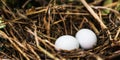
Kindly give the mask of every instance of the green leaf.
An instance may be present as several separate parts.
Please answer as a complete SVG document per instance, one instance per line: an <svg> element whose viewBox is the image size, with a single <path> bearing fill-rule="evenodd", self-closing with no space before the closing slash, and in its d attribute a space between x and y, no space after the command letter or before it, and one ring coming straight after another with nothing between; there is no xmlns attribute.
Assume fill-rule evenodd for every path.
<svg viewBox="0 0 120 60"><path fill-rule="evenodd" d="M105 0L103 6L105 6L112 3L114 1L112 0ZM108 10L102 10L102 14L109 14L111 12Z"/></svg>
<svg viewBox="0 0 120 60"><path fill-rule="evenodd" d="M115 10L120 11L120 0L118 0L118 3L116 7L115 6Z"/></svg>

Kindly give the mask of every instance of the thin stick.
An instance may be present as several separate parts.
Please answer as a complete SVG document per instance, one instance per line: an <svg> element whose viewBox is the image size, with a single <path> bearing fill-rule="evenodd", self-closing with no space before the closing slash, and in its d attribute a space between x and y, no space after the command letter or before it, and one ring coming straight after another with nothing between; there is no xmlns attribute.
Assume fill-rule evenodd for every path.
<svg viewBox="0 0 120 60"><path fill-rule="evenodd" d="M86 20L87 20L90 26L95 32L98 36L100 33L93 23L90 21L89 22L87 18L83 18Z"/></svg>
<svg viewBox="0 0 120 60"><path fill-rule="evenodd" d="M36 60L41 60L41 58L39 56L31 46L32 45L27 44L28 47L36 57L38 59Z"/></svg>
<svg viewBox="0 0 120 60"><path fill-rule="evenodd" d="M111 8L100 6L92 6L92 8L99 9L103 9L110 10L112 12L117 13L115 14L120 15L120 13L118 11Z"/></svg>
<svg viewBox="0 0 120 60"><path fill-rule="evenodd" d="M12 39L7 36L4 32L0 30L0 36L9 40L12 45L24 56L27 60L30 60L25 53L26 52L24 52L14 43Z"/></svg>
<svg viewBox="0 0 120 60"><path fill-rule="evenodd" d="M26 8L24 7L32 0L27 0L22 6L22 8Z"/></svg>
<svg viewBox="0 0 120 60"><path fill-rule="evenodd" d="M38 41L37 40L36 46L37 44L37 48L45 54L49 56L51 58L55 60L59 60L60 59L56 57L52 54L40 46ZM35 37L35 39L38 39L36 40L40 39L42 43L42 39L36 35L34 34L36 33L33 33L30 29L26 27L27 28L27 32L28 32L34 35Z"/></svg>
<svg viewBox="0 0 120 60"><path fill-rule="evenodd" d="M85 0L79 0L82 2L80 3L84 3L83 4L88 10L95 19L100 23L101 27L101 28L106 29L107 27L106 26L99 17L94 11L87 3Z"/></svg>
<svg viewBox="0 0 120 60"><path fill-rule="evenodd" d="M116 36L115 34L114 40L117 40L118 35L119 37L120 31L120 27L117 31Z"/></svg>

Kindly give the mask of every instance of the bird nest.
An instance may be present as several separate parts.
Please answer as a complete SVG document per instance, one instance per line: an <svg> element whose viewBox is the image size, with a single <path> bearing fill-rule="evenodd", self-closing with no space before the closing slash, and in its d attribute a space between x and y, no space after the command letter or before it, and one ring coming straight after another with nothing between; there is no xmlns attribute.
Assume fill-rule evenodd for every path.
<svg viewBox="0 0 120 60"><path fill-rule="evenodd" d="M1 14L1 18L0 20L2 21L4 21L0 23L1 27L2 25L0 32L0 57L1 59L20 60L33 60L50 59L59 60L66 59L95 60L111 60L118 59L120 56L120 12L114 9L117 5L118 7L118 1L116 1L106 6L103 6L101 5L103 1L101 0L94 1L90 2L87 2L84 0L77 1L79 0L67 2L64 1L60 3L57 3L56 0L50 1L48 3L47 1L45 6L39 5L41 6L33 6L29 8L25 8L30 1L29 0L22 3L22 8L17 8L9 6L9 4L5 0L1 0L1 5L0 10ZM92 30L96 33L97 37L97 45L93 48L88 50L84 50L80 48L75 50L69 51L63 51L65 50L58 51L55 49L54 44L57 38L60 36L68 34L74 36L77 31L82 28L87 28ZM105 14L104 14L101 12L105 10L109 10L109 13ZM45 0L40 0L43 1Z"/></svg>

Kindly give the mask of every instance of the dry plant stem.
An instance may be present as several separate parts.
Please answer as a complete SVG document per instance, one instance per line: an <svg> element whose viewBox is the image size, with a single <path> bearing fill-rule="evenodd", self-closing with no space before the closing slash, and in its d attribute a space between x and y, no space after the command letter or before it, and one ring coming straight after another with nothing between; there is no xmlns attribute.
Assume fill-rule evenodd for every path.
<svg viewBox="0 0 120 60"><path fill-rule="evenodd" d="M73 22L70 18L70 29L72 35L73 33L73 29L72 31L73 28L72 24L73 26Z"/></svg>
<svg viewBox="0 0 120 60"><path fill-rule="evenodd" d="M108 36L109 34L109 38L112 42L113 39L110 31L108 30L107 29Z"/></svg>
<svg viewBox="0 0 120 60"><path fill-rule="evenodd" d="M94 30L97 35L99 35L100 32L98 30L95 26L90 20L89 22L87 18L84 19L87 20L91 28Z"/></svg>
<svg viewBox="0 0 120 60"><path fill-rule="evenodd" d="M27 16L19 12L21 11L17 10L18 17L19 16L23 18L23 19L30 20Z"/></svg>
<svg viewBox="0 0 120 60"><path fill-rule="evenodd" d="M47 51L40 46L37 46L39 49L40 50L51 58L55 60L59 60L59 59Z"/></svg>
<svg viewBox="0 0 120 60"><path fill-rule="evenodd" d="M47 35L50 36L50 26L51 24L50 23L52 19L50 12L49 10L48 16L49 14L48 18L47 29ZM49 38L48 40L50 40Z"/></svg>
<svg viewBox="0 0 120 60"><path fill-rule="evenodd" d="M39 51L40 50L45 54L49 56L51 58L55 60L59 60L59 59L44 49L40 46L38 41L36 42L38 49L39 47ZM30 29L26 27L28 32L34 35L35 37L35 35ZM40 41L43 42L42 39L37 36L34 38L38 40L38 39L42 40Z"/></svg>
<svg viewBox="0 0 120 60"><path fill-rule="evenodd" d="M54 54L56 54L56 53L53 47L54 47L54 43L53 45L48 39L47 41L48 41L50 42L46 42L46 40L45 40L43 41L47 44L45 45L50 45L46 47L49 47L47 48L52 50L50 51ZM39 39L38 39L39 41L41 40Z"/></svg>
<svg viewBox="0 0 120 60"><path fill-rule="evenodd" d="M6 7L7 7L9 11L14 18L16 18L16 17L12 11L7 5L5 2L5 0L1 0L1 1L5 6Z"/></svg>
<svg viewBox="0 0 120 60"><path fill-rule="evenodd" d="M43 12L45 12L49 9L45 8L41 9L39 8L35 8L39 11L30 12L28 13L26 12L25 16L27 16L40 13ZM90 15L86 13L59 13L55 12L57 13L51 13L54 14L66 14L69 15L67 14L74 15ZM18 17L20 18L16 18L12 20L8 20L11 22L16 22L18 20L23 19L23 17ZM63 6L59 5L61 6L55 6L51 9L55 8L64 7L62 8L66 7L70 7L72 6L68 6L64 5L66 6L62 5ZM5 8L4 11L10 14L11 14L7 9L7 12ZM76 6L75 5L75 7L76 7ZM79 8L79 7L78 6L78 8Z"/></svg>
<svg viewBox="0 0 120 60"><path fill-rule="evenodd" d="M2 8L5 13L7 16L8 17L10 18L9 15L6 14L10 14L11 16L11 13L4 5ZM12 18L13 17L11 17L11 18Z"/></svg>
<svg viewBox="0 0 120 60"><path fill-rule="evenodd" d="M27 50L27 48L19 42L17 38L12 34L14 33L10 31L10 32L13 37L13 41L21 47L26 50Z"/></svg>
<svg viewBox="0 0 120 60"><path fill-rule="evenodd" d="M51 14L56 14L67 15L91 15L87 13L78 13L66 12L61 12L57 13L59 12L55 12Z"/></svg>
<svg viewBox="0 0 120 60"><path fill-rule="evenodd" d="M63 22L63 20L57 20L59 21L55 21L53 24L53 25L57 24L61 22ZM65 19L64 21L66 21Z"/></svg>
<svg viewBox="0 0 120 60"><path fill-rule="evenodd" d="M45 29L47 30L46 34L47 32L47 36L50 36L50 19L48 17L48 23L45 15L44 20L43 18Z"/></svg>
<svg viewBox="0 0 120 60"><path fill-rule="evenodd" d="M13 30L14 32L15 30L15 33L21 38L19 39L23 39L21 35L19 33L14 27L11 22L10 24L9 22L9 24Z"/></svg>
<svg viewBox="0 0 120 60"><path fill-rule="evenodd" d="M56 39L53 37L48 36L42 33L43 32L38 32L37 30L38 35L42 37L46 37L47 38L55 41Z"/></svg>
<svg viewBox="0 0 120 60"><path fill-rule="evenodd" d="M27 48L19 42L19 41L14 35L12 31L10 32L13 37L13 41L18 44L18 45L26 50L27 50ZM11 23L10 24L13 29L18 35L22 40L24 39L19 35L19 34L17 30L13 27Z"/></svg>
<svg viewBox="0 0 120 60"><path fill-rule="evenodd" d="M83 18L82 21L79 26L79 29L82 28L83 25L85 21Z"/></svg>
<svg viewBox="0 0 120 60"><path fill-rule="evenodd" d="M80 31L79 30L75 25L74 23L73 26L76 31Z"/></svg>
<svg viewBox="0 0 120 60"><path fill-rule="evenodd" d="M44 41L46 42L52 46L55 47L55 45L49 41L47 40Z"/></svg>
<svg viewBox="0 0 120 60"><path fill-rule="evenodd" d="M7 36L4 32L0 30L0 35L4 38L8 39L11 43L22 55L28 60L30 60L24 52L14 43L12 39Z"/></svg>
<svg viewBox="0 0 120 60"><path fill-rule="evenodd" d="M120 13L117 11L113 9L105 7L99 6L92 6L93 8L98 9L106 9L111 11L115 13L120 16Z"/></svg>
<svg viewBox="0 0 120 60"><path fill-rule="evenodd" d="M37 60L41 60L41 58L39 56L29 44L27 44L28 47L33 53L37 58Z"/></svg>
<svg viewBox="0 0 120 60"><path fill-rule="evenodd" d="M37 33L36 28L37 30L35 23L34 24L34 28L35 26L34 32L35 36L34 34L35 38L36 46L39 46L39 43L37 37Z"/></svg>
<svg viewBox="0 0 120 60"><path fill-rule="evenodd" d="M91 28L92 28L98 36L100 33L93 23L89 21L88 23L89 23Z"/></svg>
<svg viewBox="0 0 120 60"><path fill-rule="evenodd" d="M55 49L54 51L55 45L54 44L47 40L44 41L49 45L53 47L51 48L50 48L54 55L55 53L56 55ZM62 59L63 59L63 58L62 57Z"/></svg>
<svg viewBox="0 0 120 60"><path fill-rule="evenodd" d="M103 60L100 56L94 55L95 58L96 56L96 60Z"/></svg>
<svg viewBox="0 0 120 60"><path fill-rule="evenodd" d="M22 5L22 9L23 8L32 0L28 0Z"/></svg>
<svg viewBox="0 0 120 60"><path fill-rule="evenodd" d="M87 3L85 0L80 0L87 9L96 20L100 23L101 27L101 28L106 29L107 27L106 26L99 17L94 11Z"/></svg>
<svg viewBox="0 0 120 60"><path fill-rule="evenodd" d="M26 46L22 45L18 40L16 37L12 39L14 40L14 42L21 47L26 50L27 50Z"/></svg>
<svg viewBox="0 0 120 60"><path fill-rule="evenodd" d="M41 9L41 10L29 13L26 13L25 16L27 16L31 15L36 14L47 11L46 7L45 9ZM16 18L12 20L8 20L8 22L16 22L18 20L23 19L23 17L18 17L20 18ZM9 13L8 9L7 12ZM6 11L5 8L4 11Z"/></svg>
<svg viewBox="0 0 120 60"><path fill-rule="evenodd" d="M55 52L54 49L50 47L50 45L54 47L53 45L51 45L52 43L50 44L50 43L46 42L46 40L43 41L41 41L41 38L40 37L37 37L39 41L39 42L42 42L45 46L48 47L49 49L51 49L51 52ZM48 43L47 45L46 43ZM47 41L48 41L48 40ZM48 46L49 45L49 46Z"/></svg>
<svg viewBox="0 0 120 60"><path fill-rule="evenodd" d="M63 22L65 33L66 34L67 34L67 30L65 20L66 20L65 17L69 15L67 15L64 17L63 18L61 14L59 14L61 19Z"/></svg>
<svg viewBox="0 0 120 60"><path fill-rule="evenodd" d="M28 16L29 15L37 14L42 12L46 12L48 10L46 8L38 11L37 11L25 14Z"/></svg>
<svg viewBox="0 0 120 60"><path fill-rule="evenodd" d="M2 55L9 57L7 58L12 58L12 57L1 51L0 54L4 54Z"/></svg>
<svg viewBox="0 0 120 60"><path fill-rule="evenodd" d="M37 37L39 38L37 39L45 45L45 47L47 47L53 51L53 50L49 45L44 42L46 41L41 41L41 38ZM33 32L32 34L34 34ZM50 39L49 37L48 39ZM32 31L31 30L31 32L32 32ZM36 30L36 32L37 32L37 31ZM38 35L38 34L37 33L37 35ZM42 35L42 34L41 33L41 35ZM44 34L43 33L43 35L44 35ZM56 39L55 38L55 40L56 40Z"/></svg>
<svg viewBox="0 0 120 60"><path fill-rule="evenodd" d="M116 34L114 38L114 40L118 40L117 39L120 33L120 26L119 29L118 29Z"/></svg>
<svg viewBox="0 0 120 60"><path fill-rule="evenodd" d="M102 15L102 13L99 9L98 11L98 16L99 16L101 20L103 20Z"/></svg>

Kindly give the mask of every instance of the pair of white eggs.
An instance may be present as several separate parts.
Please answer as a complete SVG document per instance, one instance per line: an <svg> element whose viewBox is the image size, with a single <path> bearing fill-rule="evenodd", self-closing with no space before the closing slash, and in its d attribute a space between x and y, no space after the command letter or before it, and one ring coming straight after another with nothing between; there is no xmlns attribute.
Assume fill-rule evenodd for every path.
<svg viewBox="0 0 120 60"><path fill-rule="evenodd" d="M72 50L77 49L79 48L79 44L80 45L82 49L88 49L92 48L96 45L97 41L97 36L96 35L92 30L88 29L83 29L79 30L76 34L75 37L74 37L70 35L64 35L59 37L55 42L55 46L56 50L70 50L68 51Z"/></svg>

